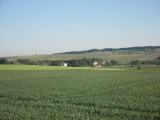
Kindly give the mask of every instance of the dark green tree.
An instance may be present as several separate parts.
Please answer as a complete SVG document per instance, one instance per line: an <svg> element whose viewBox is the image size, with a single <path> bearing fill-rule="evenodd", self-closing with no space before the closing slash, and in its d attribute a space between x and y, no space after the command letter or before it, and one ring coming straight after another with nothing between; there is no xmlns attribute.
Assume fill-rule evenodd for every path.
<svg viewBox="0 0 160 120"><path fill-rule="evenodd" d="M8 63L7 58L0 58L0 64L7 64Z"/></svg>

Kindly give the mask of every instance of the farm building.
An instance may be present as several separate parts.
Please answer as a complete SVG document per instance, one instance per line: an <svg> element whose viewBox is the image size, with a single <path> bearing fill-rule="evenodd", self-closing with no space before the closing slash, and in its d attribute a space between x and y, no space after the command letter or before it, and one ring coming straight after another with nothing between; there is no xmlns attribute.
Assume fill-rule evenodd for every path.
<svg viewBox="0 0 160 120"><path fill-rule="evenodd" d="M103 61L94 61L93 63L93 67L101 67L107 62Z"/></svg>
<svg viewBox="0 0 160 120"><path fill-rule="evenodd" d="M68 66L68 63L64 62L60 65L66 67Z"/></svg>
<svg viewBox="0 0 160 120"><path fill-rule="evenodd" d="M94 67L102 67L102 66L98 61L94 61L93 64Z"/></svg>
<svg viewBox="0 0 160 120"><path fill-rule="evenodd" d="M97 66L99 64L98 61L94 61L93 64L93 66Z"/></svg>

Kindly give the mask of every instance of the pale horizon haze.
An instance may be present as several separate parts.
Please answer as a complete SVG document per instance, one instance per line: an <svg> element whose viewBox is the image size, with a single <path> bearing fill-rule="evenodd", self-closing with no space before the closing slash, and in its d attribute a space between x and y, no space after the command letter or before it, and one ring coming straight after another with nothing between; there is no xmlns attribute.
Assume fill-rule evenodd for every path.
<svg viewBox="0 0 160 120"><path fill-rule="evenodd" d="M160 0L0 0L0 57L7 56L27 55L40 54L49 54L61 52L85 50L94 48L98 49L109 48L117 48L139 46L160 46Z"/></svg>

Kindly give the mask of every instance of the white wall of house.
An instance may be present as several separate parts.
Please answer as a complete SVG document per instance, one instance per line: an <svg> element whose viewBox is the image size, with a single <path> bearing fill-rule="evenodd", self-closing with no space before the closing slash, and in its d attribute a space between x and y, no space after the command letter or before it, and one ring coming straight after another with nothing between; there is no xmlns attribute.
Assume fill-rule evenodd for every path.
<svg viewBox="0 0 160 120"><path fill-rule="evenodd" d="M64 63L63 66L66 67L69 65L66 63Z"/></svg>
<svg viewBox="0 0 160 120"><path fill-rule="evenodd" d="M98 64L98 62L96 60L94 63L93 61L93 66L97 66Z"/></svg>

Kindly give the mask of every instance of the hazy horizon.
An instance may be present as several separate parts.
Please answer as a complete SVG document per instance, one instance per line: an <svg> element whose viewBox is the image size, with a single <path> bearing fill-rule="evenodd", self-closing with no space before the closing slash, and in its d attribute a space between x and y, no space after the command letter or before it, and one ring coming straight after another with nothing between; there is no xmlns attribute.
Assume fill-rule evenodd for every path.
<svg viewBox="0 0 160 120"><path fill-rule="evenodd" d="M116 48L130 47L141 46L160 46L160 1L158 0L115 0L78 0L80 1L70 0L67 1L63 0L48 0L44 1L38 0L33 1L31 0L24 1L20 0L0 0L0 57L7 56L29 55L38 54L49 54L63 52L74 51L78 51L91 49Z"/></svg>
<svg viewBox="0 0 160 120"><path fill-rule="evenodd" d="M50 53L43 53L37 54L39 53L25 54L14 55L4 56L0 56L1 57L9 57L20 56L24 56L37 55L45 55L58 54L62 53L73 52L86 51L94 49L100 50L109 48L107 49L114 49L125 48L138 47L157 47L157 45L148 45L146 46L135 46L121 47L114 47L100 48L92 48L80 50L75 50L65 51ZM160 45L159 44L159 46L160 46Z"/></svg>

